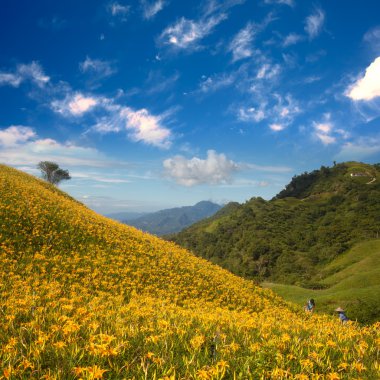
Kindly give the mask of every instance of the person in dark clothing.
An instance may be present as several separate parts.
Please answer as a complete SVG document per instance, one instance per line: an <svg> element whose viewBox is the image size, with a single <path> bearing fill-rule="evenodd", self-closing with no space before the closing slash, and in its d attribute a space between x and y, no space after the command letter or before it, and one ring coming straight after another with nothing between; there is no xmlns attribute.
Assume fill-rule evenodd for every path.
<svg viewBox="0 0 380 380"><path fill-rule="evenodd" d="M306 312L313 313L313 312L315 308L315 303L314 299L309 299L306 304L304 308L304 309Z"/></svg>

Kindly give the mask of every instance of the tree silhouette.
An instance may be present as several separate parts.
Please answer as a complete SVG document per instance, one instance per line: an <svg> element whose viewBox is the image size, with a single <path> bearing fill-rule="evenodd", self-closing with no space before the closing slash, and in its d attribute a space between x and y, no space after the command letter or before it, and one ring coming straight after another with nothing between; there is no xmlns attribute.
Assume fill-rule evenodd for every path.
<svg viewBox="0 0 380 380"><path fill-rule="evenodd" d="M63 180L67 180L71 179L68 170L64 170L59 167L59 165L53 162L47 161L42 161L36 166L41 170L42 176L43 178L50 183L57 185Z"/></svg>

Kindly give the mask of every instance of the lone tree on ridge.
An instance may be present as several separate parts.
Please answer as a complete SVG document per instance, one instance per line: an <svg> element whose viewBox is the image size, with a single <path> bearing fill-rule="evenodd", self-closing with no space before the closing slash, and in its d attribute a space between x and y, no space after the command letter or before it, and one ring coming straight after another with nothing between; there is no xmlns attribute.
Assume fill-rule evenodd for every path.
<svg viewBox="0 0 380 380"><path fill-rule="evenodd" d="M50 183L57 185L63 180L67 180L71 179L68 170L64 170L59 167L59 165L53 162L47 161L41 161L37 166L37 168L41 170L42 175L43 179L44 179Z"/></svg>

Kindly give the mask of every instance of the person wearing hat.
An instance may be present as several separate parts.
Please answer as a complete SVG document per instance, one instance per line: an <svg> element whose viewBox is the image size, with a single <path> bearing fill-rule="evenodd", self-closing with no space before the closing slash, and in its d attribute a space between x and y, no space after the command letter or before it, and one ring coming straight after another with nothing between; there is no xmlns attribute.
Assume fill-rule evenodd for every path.
<svg viewBox="0 0 380 380"><path fill-rule="evenodd" d="M340 320L342 323L343 324L347 323L349 320L347 316L345 314L344 310L340 307L339 307L334 311L338 313L338 316Z"/></svg>

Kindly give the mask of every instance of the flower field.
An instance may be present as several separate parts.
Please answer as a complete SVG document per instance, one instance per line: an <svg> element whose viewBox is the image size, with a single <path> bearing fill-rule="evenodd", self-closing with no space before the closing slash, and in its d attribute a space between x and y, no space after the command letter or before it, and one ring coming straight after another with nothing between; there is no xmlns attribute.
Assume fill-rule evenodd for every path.
<svg viewBox="0 0 380 380"><path fill-rule="evenodd" d="M5 166L0 167L0 379L255 379L380 379L380 323L362 328L353 322L343 326L337 319L321 315L306 315L297 307L287 303L270 291L261 288L197 257L175 245L98 215L47 183Z"/></svg>

